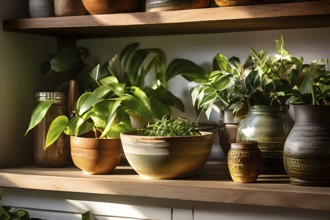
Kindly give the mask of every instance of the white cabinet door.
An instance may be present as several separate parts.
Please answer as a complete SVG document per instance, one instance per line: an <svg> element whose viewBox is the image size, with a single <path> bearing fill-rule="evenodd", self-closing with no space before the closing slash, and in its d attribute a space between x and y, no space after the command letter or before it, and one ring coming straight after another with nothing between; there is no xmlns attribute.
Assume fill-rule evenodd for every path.
<svg viewBox="0 0 330 220"><path fill-rule="evenodd" d="M100 199L96 196L92 194L82 194L58 192L31 190L26 190L11 188L5 188L2 201L2 205L6 205L30 210L34 217L39 217L36 215L40 214L40 218L45 218L51 220L71 220L81 219L81 214L90 211L96 216L98 220L140 219L157 220L171 220L172 218L171 208L167 207L161 207L156 204L147 203L143 200L135 200L128 198L123 199L117 196L107 196Z"/></svg>
<svg viewBox="0 0 330 220"><path fill-rule="evenodd" d="M193 210L189 209L181 209L173 208L172 211L172 220L194 220L193 215Z"/></svg>

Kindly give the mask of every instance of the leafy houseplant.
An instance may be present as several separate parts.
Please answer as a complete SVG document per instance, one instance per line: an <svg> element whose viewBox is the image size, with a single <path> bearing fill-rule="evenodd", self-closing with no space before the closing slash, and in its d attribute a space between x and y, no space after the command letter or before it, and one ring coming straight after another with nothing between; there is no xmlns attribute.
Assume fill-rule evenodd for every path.
<svg viewBox="0 0 330 220"><path fill-rule="evenodd" d="M194 175L206 162L211 151L213 138L213 133L195 131L193 124L182 118L173 119L170 117L163 117L161 120L157 121L146 130L137 130L130 132L121 133L121 139L125 155L132 168L142 177L150 179L157 179L180 178Z"/></svg>
<svg viewBox="0 0 330 220"><path fill-rule="evenodd" d="M95 89L97 85L90 75L89 72L100 62L98 58L92 55L87 48L83 47L64 47L54 56L49 60L42 63L41 68L42 73L48 76L52 76L53 78L57 78L61 77L68 81L73 79L77 81L79 86L79 90L83 92ZM62 85L58 85L60 90Z"/></svg>
<svg viewBox="0 0 330 220"><path fill-rule="evenodd" d="M293 104L295 123L285 143L284 150L284 163L286 171L289 175L291 184L313 186L330 186L330 169L327 165L330 158L330 108L330 72L326 67L326 62L322 61L315 61L308 65L305 65L305 70L301 80L301 84L292 90L292 98L291 103Z"/></svg>
<svg viewBox="0 0 330 220"><path fill-rule="evenodd" d="M171 114L171 109L169 106L175 107L183 111L184 107L180 99L175 96L166 88L169 80L178 75L181 75L189 80L200 79L206 78L206 73L196 65L184 66L191 61L181 59L177 59L171 62L166 69L166 63L165 54L159 49L138 49L138 44L132 44L125 47L119 57L116 56L102 65L97 65L90 74L97 86L93 91L87 91L80 96L73 111L71 116L61 115L54 119L49 128L46 139L46 148L55 142L63 132L71 136L71 140L76 136L88 135L90 138L90 132L94 133L94 138L103 139L118 139L121 132L133 130L131 117L142 118L147 121L152 121L167 114ZM36 126L42 120L50 106L54 103L54 99L39 103L32 115L30 123L26 133ZM155 77L150 86L146 84L147 77L151 70L155 70Z"/></svg>

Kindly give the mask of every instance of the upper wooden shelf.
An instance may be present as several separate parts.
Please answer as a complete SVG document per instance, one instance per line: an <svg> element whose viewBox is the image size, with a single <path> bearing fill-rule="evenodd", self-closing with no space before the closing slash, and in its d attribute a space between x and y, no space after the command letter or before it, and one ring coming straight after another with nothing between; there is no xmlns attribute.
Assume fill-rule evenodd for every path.
<svg viewBox="0 0 330 220"><path fill-rule="evenodd" d="M79 39L84 38L111 37L159 35L186 34L213 33L243 31L277 29L307 28L330 27L330 0L324 0L322 1L311 1L288 3L268 4L228 7L170 11L158 12L147 12L115 14L61 17L35 18L29 18L10 20L5 20L3 26L4 30L9 31L31 33L61 37L70 37Z"/></svg>
<svg viewBox="0 0 330 220"><path fill-rule="evenodd" d="M117 167L113 174L105 175L84 175L81 171L76 168L44 168L30 167L4 168L0 169L0 186L29 189L59 191L68 192L128 196L166 200L192 203L190 201L198 202L240 204L296 208L330 211L330 187L307 187L290 185L287 176L259 176L257 182L253 183L234 183L229 176L227 167L225 163L213 162L208 162L196 176L192 178L172 180L149 180L143 179L139 176L128 166L121 166Z"/></svg>

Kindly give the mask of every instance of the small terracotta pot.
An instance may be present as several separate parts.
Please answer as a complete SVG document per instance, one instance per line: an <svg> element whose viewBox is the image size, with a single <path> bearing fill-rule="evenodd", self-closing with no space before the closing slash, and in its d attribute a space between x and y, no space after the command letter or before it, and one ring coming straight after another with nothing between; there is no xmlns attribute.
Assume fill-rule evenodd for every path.
<svg viewBox="0 0 330 220"><path fill-rule="evenodd" d="M54 0L54 5L55 15L58 16L66 16L83 15L88 14L88 13L81 1L82 0Z"/></svg>
<svg viewBox="0 0 330 220"><path fill-rule="evenodd" d="M145 9L149 12L163 11L174 10L192 9L197 8L205 8L210 6L210 0L146 0Z"/></svg>
<svg viewBox="0 0 330 220"><path fill-rule="evenodd" d="M86 174L108 174L112 172L120 162L122 152L122 148L120 139L99 139L95 138L79 137L71 136L70 140L71 150L71 156L74 164L79 168Z"/></svg>
<svg viewBox="0 0 330 220"><path fill-rule="evenodd" d="M133 132L121 133L121 140L123 145L123 149L128 162L135 171L142 177L149 179L158 179L181 178L195 175L198 171L207 161L211 151L213 138L213 134L209 132L202 132L202 135L190 136L142 136L138 134L138 130Z"/></svg>
<svg viewBox="0 0 330 220"><path fill-rule="evenodd" d="M240 5L256 4L260 4L264 2L264 0L215 0L216 5L220 6L221 7L233 6Z"/></svg>
<svg viewBox="0 0 330 220"><path fill-rule="evenodd" d="M106 14L117 13L134 12L138 10L139 6L140 0L82 0L82 2L86 9L90 14Z"/></svg>

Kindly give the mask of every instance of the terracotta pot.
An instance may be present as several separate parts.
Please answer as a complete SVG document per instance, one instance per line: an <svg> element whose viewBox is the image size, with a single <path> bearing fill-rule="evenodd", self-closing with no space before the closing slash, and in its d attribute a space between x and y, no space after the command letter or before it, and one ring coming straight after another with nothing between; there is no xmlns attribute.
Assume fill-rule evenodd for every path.
<svg viewBox="0 0 330 220"><path fill-rule="evenodd" d="M146 11L151 12L161 11L176 10L190 9L199 8L205 8L210 6L210 0L146 0L145 7Z"/></svg>
<svg viewBox="0 0 330 220"><path fill-rule="evenodd" d="M29 0L29 9L30 17L34 18L39 17L49 17L54 16L54 1L52 0Z"/></svg>
<svg viewBox="0 0 330 220"><path fill-rule="evenodd" d="M150 179L158 179L179 178L188 177L196 174L201 167L206 163L212 148L213 134L208 132L202 132L202 135L192 136L167 137L159 136L140 136L136 130L133 132L121 133L121 139L125 155L132 168L142 177Z"/></svg>
<svg viewBox="0 0 330 220"><path fill-rule="evenodd" d="M238 182L245 183L254 182L257 180L262 163L262 159L261 152L256 141L247 141L249 142L232 143L228 155L227 159L229 171L232 178L234 182Z"/></svg>
<svg viewBox="0 0 330 220"><path fill-rule="evenodd" d="M284 152L284 163L286 171L289 175L291 184L311 186L330 186L330 110L330 106L294 105L295 123L285 143Z"/></svg>
<svg viewBox="0 0 330 220"><path fill-rule="evenodd" d="M58 16L66 16L83 15L88 14L88 13L81 1L82 0L54 0L54 5L55 15Z"/></svg>
<svg viewBox="0 0 330 220"><path fill-rule="evenodd" d="M265 3L263 2L266 0L214 0L216 4L217 5L221 7L233 6L240 5L257 4Z"/></svg>
<svg viewBox="0 0 330 220"><path fill-rule="evenodd" d="M287 137L294 123L293 119L291 117L288 112L287 106L252 106L249 110L247 117L240 122L237 133L237 142L240 142L249 140L253 140L258 142L258 146L262 153L263 161L261 172L263 174L286 174L284 167L283 160L283 154L284 144Z"/></svg>
<svg viewBox="0 0 330 220"><path fill-rule="evenodd" d="M120 139L100 139L94 138L80 137L70 136L71 156L74 164L79 168L86 174L108 174L112 172L120 162L122 152L122 148Z"/></svg>
<svg viewBox="0 0 330 220"><path fill-rule="evenodd" d="M140 5L140 0L82 0L82 2L86 9L90 14L103 14L118 13L133 12L137 11Z"/></svg>

